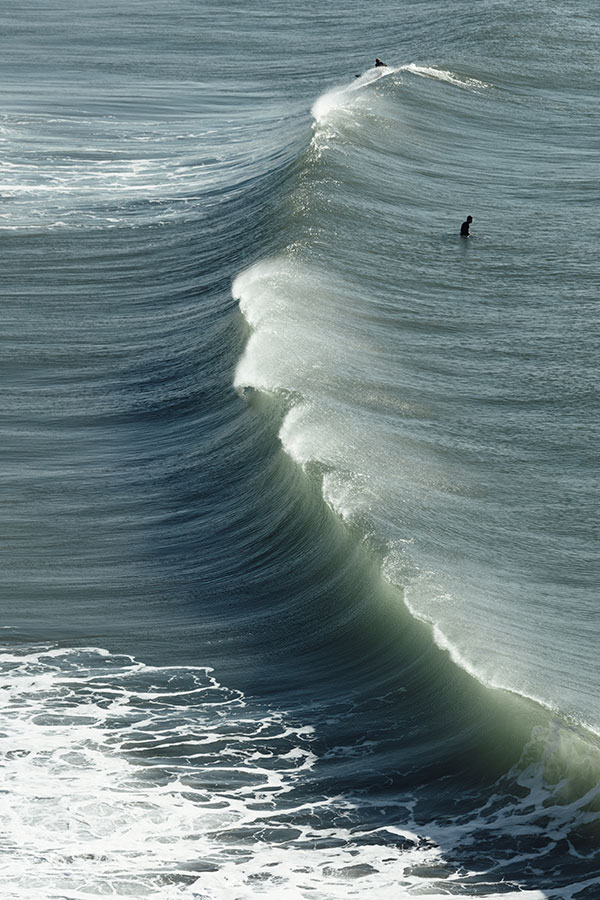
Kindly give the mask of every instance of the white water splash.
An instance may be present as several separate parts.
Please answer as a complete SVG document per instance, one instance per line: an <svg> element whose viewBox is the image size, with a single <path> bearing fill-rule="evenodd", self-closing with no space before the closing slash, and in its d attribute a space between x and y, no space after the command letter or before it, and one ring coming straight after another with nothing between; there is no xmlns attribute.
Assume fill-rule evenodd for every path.
<svg viewBox="0 0 600 900"><path fill-rule="evenodd" d="M392 75L398 70L388 66L369 69L350 83L327 91L316 100L312 107L311 114L317 123L322 123L334 110L348 108L357 100L362 89L387 76Z"/></svg>
<svg viewBox="0 0 600 900"><path fill-rule="evenodd" d="M476 79L458 75L448 70L440 69L433 66L424 66L411 63L400 67L399 71L409 72L423 77L436 79L442 81L464 88L479 89L488 89L492 87L490 84Z"/></svg>
<svg viewBox="0 0 600 900"><path fill-rule="evenodd" d="M100 896L170 900L242 900L283 895L301 900L338 900L376 895L381 900L404 900L422 894L441 900L453 883L462 894L472 875L478 882L476 896L490 900L546 900L544 890L496 890L497 876L485 888L476 872L457 872L441 850L470 841L473 829L510 834L516 823L534 833L549 796L533 762L522 771L523 786L530 788L527 800L513 809L494 805L489 815L482 809L478 820L431 824L425 832L413 819L414 799L387 796L385 806L393 811L398 824L360 826L360 812L367 811L367 822L382 814L377 797L320 793L311 781L317 761L312 727L299 725L278 711L256 708L240 693L221 686L207 667L153 667L94 648L69 649L46 646L15 647L0 654L2 789L0 819L5 837L0 862L4 899L18 900L91 900ZM329 757L345 759L374 752L370 741L357 746L331 748ZM527 819L520 808L535 794L540 799ZM556 826L567 831L569 816Z"/></svg>

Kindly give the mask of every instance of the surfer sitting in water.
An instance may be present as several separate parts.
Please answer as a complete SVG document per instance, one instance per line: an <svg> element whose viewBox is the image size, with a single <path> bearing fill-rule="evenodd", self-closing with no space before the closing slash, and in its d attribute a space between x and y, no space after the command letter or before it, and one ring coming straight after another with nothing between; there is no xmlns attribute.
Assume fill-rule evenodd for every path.
<svg viewBox="0 0 600 900"><path fill-rule="evenodd" d="M473 217L470 215L468 215L466 221L463 222L461 226L460 233L461 237L466 237L470 236L470 232L469 228L470 224L473 220Z"/></svg>

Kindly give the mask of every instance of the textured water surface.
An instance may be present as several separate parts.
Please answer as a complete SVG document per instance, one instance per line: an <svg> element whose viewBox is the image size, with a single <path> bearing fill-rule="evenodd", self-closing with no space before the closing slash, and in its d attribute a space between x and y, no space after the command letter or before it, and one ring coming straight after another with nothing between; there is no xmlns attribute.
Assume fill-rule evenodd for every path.
<svg viewBox="0 0 600 900"><path fill-rule="evenodd" d="M6 898L197 898L480 897L489 900L592 900L599 891L598 510L598 186L595 118L599 85L597 9L587 1L573 9L532 2L315 5L160 3L49 4L38 0L3 13L0 215L2 241L1 600L2 879ZM465 215L474 216L469 239L458 237Z"/></svg>

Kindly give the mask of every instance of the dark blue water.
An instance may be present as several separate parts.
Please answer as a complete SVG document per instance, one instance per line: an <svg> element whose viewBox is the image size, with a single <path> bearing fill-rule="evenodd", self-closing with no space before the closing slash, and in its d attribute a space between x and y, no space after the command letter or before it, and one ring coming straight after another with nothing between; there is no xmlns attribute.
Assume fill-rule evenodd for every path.
<svg viewBox="0 0 600 900"><path fill-rule="evenodd" d="M2 14L4 103L0 120L2 267L2 616L3 896L31 900L98 897L224 898L459 897L588 900L599 895L597 583L598 434L597 173L598 14L589 2L572 10L525 3L375 5L213 6L106 2L89 9L36 2ZM474 219L467 241L457 235L467 213Z"/></svg>

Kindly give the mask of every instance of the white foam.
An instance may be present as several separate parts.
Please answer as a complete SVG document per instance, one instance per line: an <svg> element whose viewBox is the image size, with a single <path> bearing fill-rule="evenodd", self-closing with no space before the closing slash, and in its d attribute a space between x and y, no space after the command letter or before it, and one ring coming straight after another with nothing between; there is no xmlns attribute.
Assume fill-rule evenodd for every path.
<svg viewBox="0 0 600 900"><path fill-rule="evenodd" d="M390 453L397 454L397 444L390 448L379 432L365 430L363 418L353 415L354 396L347 404L344 390L348 360L365 358L357 334L343 335L339 316L333 324L338 339L332 340L333 329L328 321L329 304L320 300L333 294L332 311L340 308L334 285L329 284L300 255L286 252L255 264L237 277L232 286L233 296L239 300L240 309L253 330L235 371L234 386L239 392L248 387L267 392L293 393L295 405L286 413L278 435L286 453L305 470L312 463L318 463L322 474L322 491L325 502L347 523L359 519L370 533L373 529L370 523L381 504L381 485L377 480L382 472L388 489ZM431 624L435 643L449 654L454 663L489 687L517 690L513 681L502 672L496 656L468 653L442 626L448 610L456 602L430 574L420 571L407 542L411 536L407 534L401 543L396 542L382 563L385 576L403 589L405 603L413 616ZM426 478L443 481L444 474L428 463ZM415 478L408 462L398 457L402 465L393 477L402 478L402 467ZM404 500L412 494L409 482L402 488ZM525 689L522 694L536 700Z"/></svg>
<svg viewBox="0 0 600 900"><path fill-rule="evenodd" d="M232 295L239 303L240 309L251 326L256 329L268 322L278 305L277 278L282 276L282 261L278 259L268 259L255 264L238 275L232 283Z"/></svg>
<svg viewBox="0 0 600 900"><path fill-rule="evenodd" d="M310 408L305 404L299 404L289 410L284 419L279 434L282 445L290 457L303 467L309 462L316 458L313 440L305 420L310 414Z"/></svg>
<svg viewBox="0 0 600 900"><path fill-rule="evenodd" d="M133 122L111 123L108 116L99 128L97 120L25 117L22 121L14 121L6 141L9 158L0 160L0 192L3 202L0 230L21 231L52 228L111 227L131 222L134 208L136 222L142 214L153 221L182 217L182 204L231 179L228 167L223 168L207 153L207 161L195 160L199 135L188 134L177 136L162 130L159 122ZM174 159L171 150L173 140L179 140L178 157ZM90 145L87 138L91 128L97 135L97 141ZM31 154L32 142L38 148L34 160ZM147 129L146 134L137 134L139 128ZM187 150L189 157L181 156Z"/></svg>
<svg viewBox="0 0 600 900"><path fill-rule="evenodd" d="M240 309L253 331L236 369L233 386L238 390L248 387L270 391L294 388L300 395L315 388L321 380L320 367L336 350L322 340L321 334L328 326L326 309L317 307L313 298L323 296L328 289L327 279L296 258L291 252L284 252L278 256L255 264L236 278L232 286L232 294L239 302Z"/></svg>
<svg viewBox="0 0 600 900"><path fill-rule="evenodd" d="M488 89L492 85L476 79L460 76L448 70L440 69L433 66L424 66L411 63L401 66L399 71L406 71L424 77L431 78L449 83L460 87L474 89Z"/></svg>
<svg viewBox="0 0 600 900"><path fill-rule="evenodd" d="M323 123L333 111L348 108L357 100L360 92L366 87L386 76L394 74L398 69L386 66L369 69L349 83L327 91L314 102L311 113L317 123Z"/></svg>
<svg viewBox="0 0 600 900"><path fill-rule="evenodd" d="M431 625L433 638L437 647L449 655L453 663L489 689L505 691L530 701L556 715L560 713L558 706L522 686L517 686L509 677L505 677L498 671L497 664L494 671L489 669L490 662L489 658L479 664L460 650L457 644L446 635L441 625L423 611L417 602L413 603L411 598L414 587L419 584L421 574L413 572L412 583L407 584L404 594L404 603L414 618ZM396 561L383 567L384 573L393 583L396 579L393 573L397 566ZM591 733L598 735L598 731L585 722L579 720L578 724ZM436 599L436 604L453 601L449 594Z"/></svg>
<svg viewBox="0 0 600 900"><path fill-rule="evenodd" d="M349 111L364 94L364 89L382 78L402 72L408 72L422 77L431 78L449 83L460 87L472 89L487 89L491 87L488 83L472 78L461 76L451 71L428 65L419 65L414 62L397 67L378 67L367 70L359 77L348 83L329 90L319 97L312 106L311 113L317 125L324 125L336 111Z"/></svg>
<svg viewBox="0 0 600 900"><path fill-rule="evenodd" d="M273 709L255 708L241 693L222 687L208 668L149 667L128 657L113 657L104 650L39 647L14 648L0 655L1 737L3 792L0 820L5 836L0 868L5 900L90 900L95 897L227 900L283 895L304 900L338 900L375 895L382 900L396 900L425 893L433 900L447 897L447 884L464 882L473 873L457 872L445 861L443 849L470 841L472 828L510 832L517 821L535 829L534 815L525 821L522 810L495 807L471 822L431 823L425 830L414 822L415 800L409 797L386 797L386 822L392 809L397 824L360 827L362 810L371 823L380 814L377 797L322 794L311 777L318 760L313 748L313 729ZM518 774L528 791L527 804L536 796L536 815L548 815L548 789L532 767L524 765ZM496 892L497 875L486 892L479 881L478 896L487 900L545 900L542 890ZM356 746L332 748L330 758L369 755L374 751L373 741Z"/></svg>
<svg viewBox="0 0 600 900"><path fill-rule="evenodd" d="M116 660L103 651L30 648L21 653L7 652L0 657L2 698L2 750L5 800L0 817L14 852L2 862L3 896L16 898L89 897L111 892L120 897L158 896L171 898L187 895L189 884L197 879L191 862L221 851L209 834L247 824L259 816L248 803L272 800L273 794L285 793L296 775L313 764L312 751L295 743L308 737L311 729L292 729L277 715L260 720L246 717L244 696L221 687L207 669L153 669L126 659ZM273 768L272 753L260 750L274 742L284 748ZM182 744L181 754L172 756L172 748ZM213 745L224 744L220 756Z"/></svg>
<svg viewBox="0 0 600 900"><path fill-rule="evenodd" d="M463 669L473 677L484 683L489 687L498 687L490 680L486 679L466 657L451 643L437 624L433 624L432 630L435 643L439 648L448 653L454 664ZM420 618L415 609L410 607L407 603L412 614L417 618Z"/></svg>

